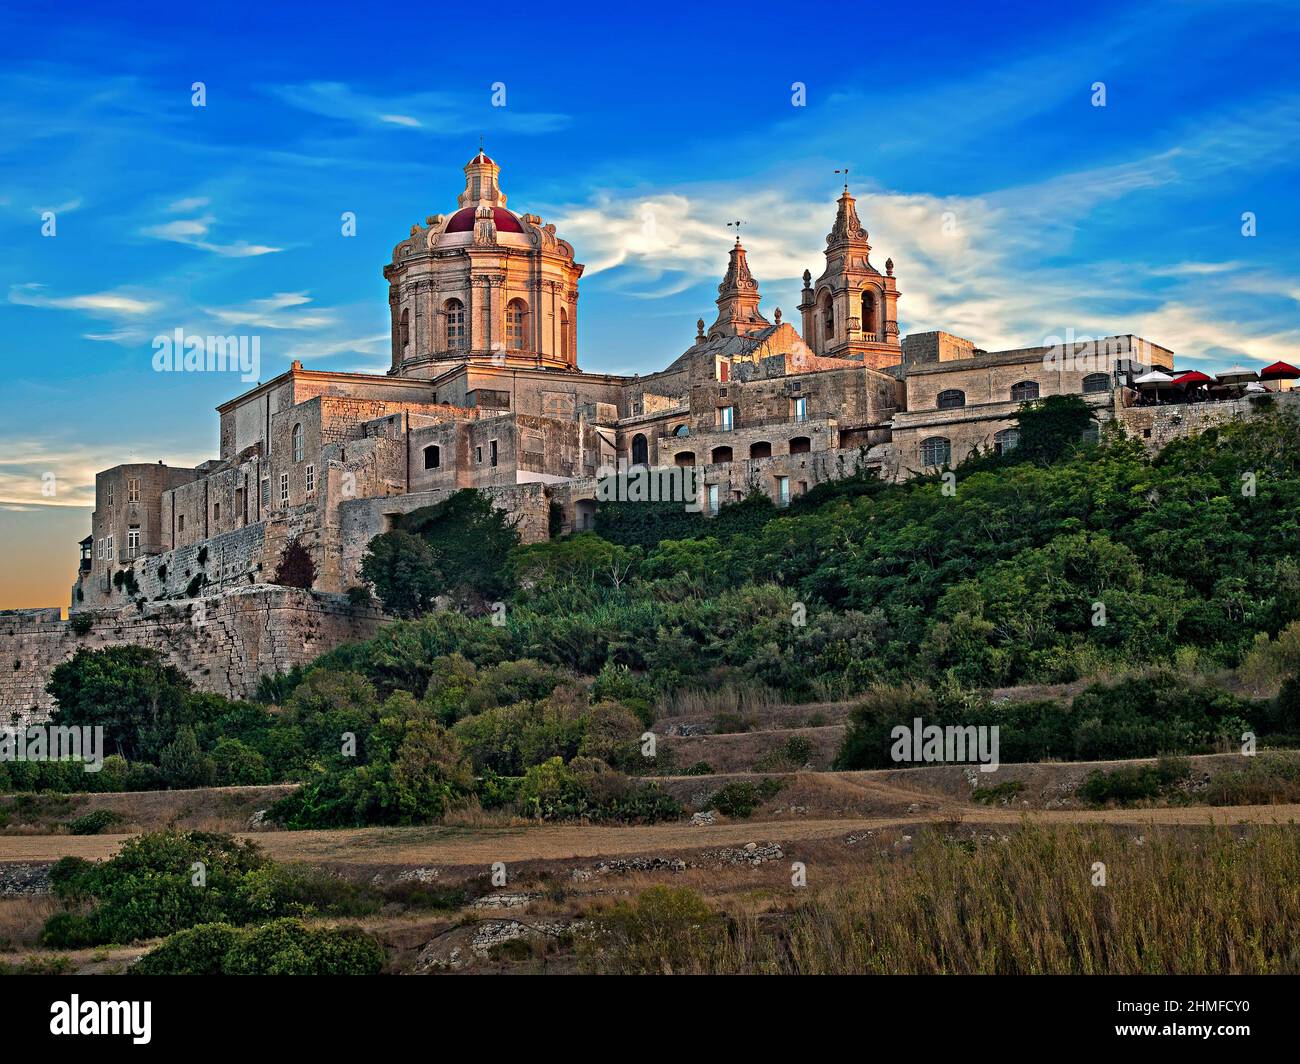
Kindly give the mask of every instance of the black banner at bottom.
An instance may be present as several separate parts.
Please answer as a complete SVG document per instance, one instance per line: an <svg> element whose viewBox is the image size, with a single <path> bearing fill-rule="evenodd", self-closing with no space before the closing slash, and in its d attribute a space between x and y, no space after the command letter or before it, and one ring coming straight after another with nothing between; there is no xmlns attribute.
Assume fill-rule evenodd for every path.
<svg viewBox="0 0 1300 1064"><path fill-rule="evenodd" d="M806 1051L868 1030L931 1048L1096 1047L1123 1044L1202 1045L1227 1052L1240 1042L1261 1049L1293 1031L1295 983L1291 977L821 977L686 978L673 982L613 977L505 977L505 982L467 976L374 979L117 977L13 977L4 980L6 1048L87 1049L110 1042L129 1052L233 1050L287 1040L296 1048L332 1050L430 1046L430 1036L444 1033L482 1043L483 1052L513 1048L520 1038L543 1039L555 1051L607 1037L622 1045L685 1044L733 1048L737 1037L760 1040L765 1049Z"/></svg>

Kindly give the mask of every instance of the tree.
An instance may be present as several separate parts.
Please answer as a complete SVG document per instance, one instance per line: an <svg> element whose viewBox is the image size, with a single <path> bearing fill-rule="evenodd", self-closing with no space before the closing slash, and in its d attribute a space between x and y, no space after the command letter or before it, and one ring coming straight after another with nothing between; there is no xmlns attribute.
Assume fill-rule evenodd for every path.
<svg viewBox="0 0 1300 1064"><path fill-rule="evenodd" d="M159 766L169 785L176 788L189 788L211 786L216 780L216 767L212 758L201 751L192 728L187 726L180 729L175 739L160 751Z"/></svg>
<svg viewBox="0 0 1300 1064"><path fill-rule="evenodd" d="M476 594L492 599L503 597L509 586L505 576L507 560L511 551L520 541L515 522L505 512L494 507L487 496L475 489L462 489L440 503L413 511L399 519L399 529L422 537L432 550L443 586L450 592Z"/></svg>
<svg viewBox="0 0 1300 1064"><path fill-rule="evenodd" d="M287 545L274 575L273 582L278 585L310 590L314 583L316 574L315 563L306 548L296 538Z"/></svg>
<svg viewBox="0 0 1300 1064"><path fill-rule="evenodd" d="M191 683L157 651L131 644L96 650L81 647L71 659L54 668L46 690L57 702L56 722L61 725L103 727L106 744L129 760L152 760L162 745L171 740L187 716L186 696L192 689Z"/></svg>
<svg viewBox="0 0 1300 1064"><path fill-rule="evenodd" d="M1083 435L1095 418L1088 404L1078 395L1052 395L1023 405L1015 416L1020 434L1016 451L1022 460L1046 464L1059 460L1078 446Z"/></svg>
<svg viewBox="0 0 1300 1064"><path fill-rule="evenodd" d="M376 536L370 543L362 563L362 576L375 590L386 610L401 617L412 618L421 615L431 607L441 582L441 575L433 552L423 537L398 529Z"/></svg>

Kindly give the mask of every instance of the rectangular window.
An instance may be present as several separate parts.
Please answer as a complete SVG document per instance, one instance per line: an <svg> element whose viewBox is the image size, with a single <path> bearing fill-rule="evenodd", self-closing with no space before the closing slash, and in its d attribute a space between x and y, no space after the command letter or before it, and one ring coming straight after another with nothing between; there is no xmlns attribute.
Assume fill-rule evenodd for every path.
<svg viewBox="0 0 1300 1064"><path fill-rule="evenodd" d="M481 464L483 459L482 456L482 447L478 446L475 450L475 460L476 464Z"/></svg>
<svg viewBox="0 0 1300 1064"><path fill-rule="evenodd" d="M308 464L305 468L305 490L308 495L315 494L315 477L313 464Z"/></svg>
<svg viewBox="0 0 1300 1064"><path fill-rule="evenodd" d="M489 445L490 449L490 465L495 468L498 464L498 441L492 440Z"/></svg>
<svg viewBox="0 0 1300 1064"><path fill-rule="evenodd" d="M719 485L711 483L708 487L708 508L710 513L715 514L719 511L720 500L719 497Z"/></svg>
<svg viewBox="0 0 1300 1064"><path fill-rule="evenodd" d="M280 506L286 506L289 501L289 477L287 473L280 474Z"/></svg>
<svg viewBox="0 0 1300 1064"><path fill-rule="evenodd" d="M135 502L139 501L140 495L140 480L133 478L128 480L128 502Z"/></svg>
<svg viewBox="0 0 1300 1064"><path fill-rule="evenodd" d="M111 563L114 559L114 537L111 535L106 538L106 557Z"/></svg>
<svg viewBox="0 0 1300 1064"><path fill-rule="evenodd" d="M137 557L139 552L140 533L138 528L131 528L128 530L127 551L127 555L129 559L133 559Z"/></svg>
<svg viewBox="0 0 1300 1064"><path fill-rule="evenodd" d="M718 409L718 427L720 431L732 431L734 424L734 406L726 406Z"/></svg>
<svg viewBox="0 0 1300 1064"><path fill-rule="evenodd" d="M178 532L183 533L185 525L185 517L183 514L178 516Z"/></svg>
<svg viewBox="0 0 1300 1064"><path fill-rule="evenodd" d="M115 493L113 484L109 484L106 488L106 505L111 508L114 504L114 497Z"/></svg>
<svg viewBox="0 0 1300 1064"><path fill-rule="evenodd" d="M776 477L777 495L778 505L783 507L788 505L790 500L789 477L784 476Z"/></svg>
<svg viewBox="0 0 1300 1064"><path fill-rule="evenodd" d="M271 501L271 486L270 477L261 479L261 493L260 497L262 507L269 508Z"/></svg>
<svg viewBox="0 0 1300 1064"><path fill-rule="evenodd" d="M102 537L97 541L96 550L96 555L98 560L103 560L105 556L105 541Z"/></svg>
<svg viewBox="0 0 1300 1064"><path fill-rule="evenodd" d="M793 419L798 422L806 421L807 417L807 401L806 397L798 397L793 400Z"/></svg>
<svg viewBox="0 0 1300 1064"><path fill-rule="evenodd" d="M220 522L221 507L220 503L213 503L213 522L216 523Z"/></svg>

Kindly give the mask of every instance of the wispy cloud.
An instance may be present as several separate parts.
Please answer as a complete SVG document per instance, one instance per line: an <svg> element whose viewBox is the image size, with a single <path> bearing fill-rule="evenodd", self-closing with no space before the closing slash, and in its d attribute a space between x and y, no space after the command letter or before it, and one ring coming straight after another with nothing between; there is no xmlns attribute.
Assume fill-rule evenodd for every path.
<svg viewBox="0 0 1300 1064"><path fill-rule="evenodd" d="M181 219L143 228L142 233L146 236L197 248L225 257L241 258L258 256L279 252L282 248L239 241L231 243L219 243L206 239L215 220L210 214L198 217Z"/></svg>
<svg viewBox="0 0 1300 1064"><path fill-rule="evenodd" d="M1101 207L1171 187L1180 195L1244 165L1258 168L1283 164L1300 149L1300 97L1285 97L1200 118L1193 128L1170 135L1171 144L1119 162L1097 164L976 195L944 196L865 187L857 196L859 214L869 230L876 268L892 256L904 295L898 312L904 332L939 328L963 334L988 349L1036 344L1069 328L1083 336L1135 330L1192 358L1280 357L1297 336L1288 323L1217 307L1218 327L1196 311L1191 287L1214 275L1217 292L1300 298L1300 278L1270 274L1247 261L1089 263L1066 253ZM834 218L834 202L796 193L761 179L743 184L697 184L626 193L605 189L586 202L556 208L558 228L589 262L587 273L640 298L663 298L722 277L729 241L723 221L747 218L744 240L770 315L774 294L784 302L797 295L802 269L822 273L824 238ZM1142 276L1164 278L1165 290L1138 286Z"/></svg>
<svg viewBox="0 0 1300 1064"><path fill-rule="evenodd" d="M464 93L434 92L412 93L383 97L366 93L342 82L313 81L302 83L270 86L268 91L282 102L310 113L367 127L397 126L435 135L460 136L475 134L487 129L526 134L540 134L558 131L571 123L571 115L555 112L529 111L513 106L495 107L491 105L491 93L487 85L479 97Z"/></svg>
<svg viewBox="0 0 1300 1064"><path fill-rule="evenodd" d="M277 293L268 298L256 299L240 306L220 308L210 308L205 312L224 324L270 329L319 329L333 326L337 319L331 314L322 312L304 313L288 313L292 308L301 307L312 302L306 292L287 293Z"/></svg>
<svg viewBox="0 0 1300 1064"><path fill-rule="evenodd" d="M186 213L200 209L210 204L210 198L202 196L195 196L176 200L169 204L166 209L170 213Z"/></svg>
<svg viewBox="0 0 1300 1064"><path fill-rule="evenodd" d="M91 293L66 296L52 296L44 294L45 285L34 283L11 286L9 294L9 301L16 304L42 308L82 311L105 317L135 316L147 314L155 310L159 305L155 300L143 298L120 291Z"/></svg>

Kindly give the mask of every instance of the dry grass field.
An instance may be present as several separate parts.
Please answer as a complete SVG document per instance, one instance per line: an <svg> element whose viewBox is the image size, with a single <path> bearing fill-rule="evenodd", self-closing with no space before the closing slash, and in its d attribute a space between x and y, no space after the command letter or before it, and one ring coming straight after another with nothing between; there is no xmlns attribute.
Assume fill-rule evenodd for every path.
<svg viewBox="0 0 1300 1064"><path fill-rule="evenodd" d="M249 820L290 788L260 787L96 795L0 796L0 870L39 868L66 856L105 860L135 833L173 827L229 832L254 840L270 857L348 880L374 900L370 914L325 922L357 924L381 939L392 973L613 972L1264 972L1300 970L1300 899L1290 885L1300 877L1300 753L1274 752L1248 763L1228 754L1189 758L1182 790L1132 807L1095 807L1078 793L1089 773L1153 764L1145 762L1007 764L991 775L958 765L852 772L827 771L843 730L845 706L736 705L721 699L669 707L677 713L656 725L678 768L707 760L710 774L653 777L690 810L706 810L710 794L729 784L776 780L781 786L746 819L719 814L650 825L539 823L474 808L457 809L440 825L309 831L253 830ZM37 930L59 906L50 896L0 897L0 971L119 973L156 942L58 952L40 947ZM98 808L122 817L105 835L71 835L69 821ZM773 770L791 736L809 740L812 752L803 771ZM721 714L739 714L745 731L711 731ZM493 887L488 870L499 861L508 869L507 886ZM1107 865L1109 885L1094 887L1090 871L1097 860Z"/></svg>

